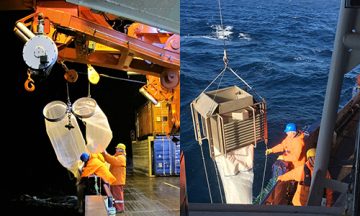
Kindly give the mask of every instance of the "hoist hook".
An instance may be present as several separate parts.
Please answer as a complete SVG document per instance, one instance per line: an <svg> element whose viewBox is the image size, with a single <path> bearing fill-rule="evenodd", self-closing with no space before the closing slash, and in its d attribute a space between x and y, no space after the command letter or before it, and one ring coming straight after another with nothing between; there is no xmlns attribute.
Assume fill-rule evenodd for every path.
<svg viewBox="0 0 360 216"><path fill-rule="evenodd" d="M228 61L226 49L224 49L224 53L223 60L226 68L228 65L229 59Z"/></svg>
<svg viewBox="0 0 360 216"><path fill-rule="evenodd" d="M31 78L31 72L28 70L27 74L28 76L27 80L25 81L24 86L25 90L29 92L33 92L35 89L35 84L34 86L35 81Z"/></svg>

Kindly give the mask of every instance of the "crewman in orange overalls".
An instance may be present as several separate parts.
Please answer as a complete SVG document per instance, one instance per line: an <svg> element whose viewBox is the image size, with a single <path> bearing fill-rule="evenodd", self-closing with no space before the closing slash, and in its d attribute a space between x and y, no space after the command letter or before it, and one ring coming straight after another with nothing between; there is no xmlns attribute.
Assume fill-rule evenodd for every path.
<svg viewBox="0 0 360 216"><path fill-rule="evenodd" d="M78 199L79 199L78 203L79 211L80 213L84 212L84 207L85 195L95 195L99 193L96 189L98 180L97 178L99 177L105 182L110 184L115 183L116 179L106 166L104 157L99 153L87 154L89 153L82 153L80 157L81 161L83 161L84 165L81 170L81 178L77 185L78 195ZM101 183L100 186L101 188Z"/></svg>
<svg viewBox="0 0 360 216"><path fill-rule="evenodd" d="M299 166L292 170L278 177L278 180L282 181L286 181L293 180L298 181L297 189L293 197L292 202L294 206L304 206L306 205L309 194L311 179L313 172L316 152L316 148L311 148L306 152L307 161L304 166ZM333 192L329 189L325 189L326 199L326 206L331 207L333 203ZM331 177L329 172L327 170L326 178L330 179Z"/></svg>
<svg viewBox="0 0 360 216"><path fill-rule="evenodd" d="M126 147L124 144L120 143L116 146L116 152L113 156L109 154L105 151L103 155L105 159L110 165L110 172L116 177L116 181L111 184L110 187L111 192L115 200L115 204L114 204L117 213L124 212L124 188L126 181Z"/></svg>
<svg viewBox="0 0 360 216"><path fill-rule="evenodd" d="M265 154L267 155L272 153L276 153L283 152L278 158L278 160L281 160L287 163L287 170L290 170L298 166L304 165L305 163L305 152L304 133L299 131L297 131L296 126L294 123L288 123L286 126L284 131L287 135L287 136L281 143L277 145L272 148L266 150Z"/></svg>
<svg viewBox="0 0 360 216"><path fill-rule="evenodd" d="M105 181L111 184L115 182L116 178L106 166L104 157L99 153L93 153L91 154L83 153L80 158L84 163L85 163L83 169L82 167L81 177L90 177L91 175L95 175L101 178Z"/></svg>

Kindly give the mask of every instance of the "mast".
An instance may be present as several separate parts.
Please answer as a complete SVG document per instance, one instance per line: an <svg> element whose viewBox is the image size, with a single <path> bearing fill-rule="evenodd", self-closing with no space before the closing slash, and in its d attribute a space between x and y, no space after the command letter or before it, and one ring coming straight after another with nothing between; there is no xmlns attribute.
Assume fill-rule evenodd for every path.
<svg viewBox="0 0 360 216"><path fill-rule="evenodd" d="M316 157L314 172L310 188L310 193L308 201L308 205L320 205L323 193L323 189L326 187L330 188L336 191L346 192L348 185L339 181L331 180L332 181L326 180L325 175L328 167L333 136L339 103L339 101L344 75L360 64L360 6L358 0L342 0L341 2L334 47L324 103L317 146Z"/></svg>

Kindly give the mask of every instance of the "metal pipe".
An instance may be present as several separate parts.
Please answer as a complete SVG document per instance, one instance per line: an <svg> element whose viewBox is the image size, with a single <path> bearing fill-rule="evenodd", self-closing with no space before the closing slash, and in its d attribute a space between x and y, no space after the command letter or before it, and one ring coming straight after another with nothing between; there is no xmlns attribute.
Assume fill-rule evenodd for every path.
<svg viewBox="0 0 360 216"><path fill-rule="evenodd" d="M242 133L236 132L229 133L231 132L229 132L225 134L225 135L227 139L227 140L231 140L232 137L236 138L237 137L241 138L246 136L249 135L254 135L253 130L249 130L245 131L240 132ZM260 134L262 134L260 133L264 131L259 131L258 130L257 135Z"/></svg>
<svg viewBox="0 0 360 216"><path fill-rule="evenodd" d="M352 9L344 8L345 4L345 0L342 0L341 3L339 17L337 25L336 38L335 36L334 48L328 80L325 98L322 115L319 134L313 175L310 188L310 192L308 200L308 205L320 205L323 193L325 175L328 168L331 147L336 120L337 113L342 83L349 56L347 49L343 43L343 36L347 33L351 31L352 25L351 19L354 15ZM314 183L317 178L318 184Z"/></svg>
<svg viewBox="0 0 360 216"><path fill-rule="evenodd" d="M254 136L253 132L252 134L251 132L253 131L249 132L239 135L240 134L236 134L228 135L224 138L226 138L226 141L241 140L247 140L251 137L252 140ZM260 133L256 134L259 136L260 136Z"/></svg>
<svg viewBox="0 0 360 216"><path fill-rule="evenodd" d="M245 131L241 131L241 133L237 132L239 131L229 132L225 133L225 135L226 137L233 136L243 137L244 135L253 134L253 130L249 130ZM263 133L263 129L261 132L258 128L259 132L258 130L257 134L261 134L262 131Z"/></svg>
<svg viewBox="0 0 360 216"><path fill-rule="evenodd" d="M224 128L227 131L238 130L242 129L240 130L248 129L254 126L251 124L242 124L244 125L236 124L228 125L226 124ZM261 124L260 126L259 122L257 122L256 127L261 128Z"/></svg>
<svg viewBox="0 0 360 216"><path fill-rule="evenodd" d="M230 127L250 127L254 124L253 123L250 119L250 121L246 120L244 121L239 121L227 123L224 125L226 128L228 127L232 128ZM258 125L260 122L260 121L258 118L255 123Z"/></svg>
<svg viewBox="0 0 360 216"><path fill-rule="evenodd" d="M21 22L18 22L17 21L16 26L21 32L27 36L27 38L31 39L31 38L35 37L35 34L25 26L25 24Z"/></svg>
<svg viewBox="0 0 360 216"><path fill-rule="evenodd" d="M236 139L231 141L226 140L226 146L229 147L233 147L247 145L253 144L255 145L254 141L254 137L248 137L247 139L237 140Z"/></svg>
<svg viewBox="0 0 360 216"><path fill-rule="evenodd" d="M350 33L345 35L343 41L344 39L344 43L346 47L353 49L360 49L360 42L359 44L360 38L360 33Z"/></svg>
<svg viewBox="0 0 360 216"><path fill-rule="evenodd" d="M359 205L358 205L360 197L359 198L360 190L360 178L359 180L360 174L359 176L360 170L359 164L360 158L360 122L359 120L357 127L357 133L355 141L356 156L355 171L354 187L353 192L353 198L352 211L354 216L358 216L360 215L359 210Z"/></svg>
<svg viewBox="0 0 360 216"><path fill-rule="evenodd" d="M225 135L230 134L237 134L241 135L242 134L250 131L253 132L253 128L249 128L250 126L248 127L240 127L226 128L225 131ZM258 130L262 130L264 129L259 126L256 126L256 129Z"/></svg>
<svg viewBox="0 0 360 216"><path fill-rule="evenodd" d="M17 28L14 28L14 32L22 41L26 43L29 39L25 34L22 34L24 33Z"/></svg>
<svg viewBox="0 0 360 216"><path fill-rule="evenodd" d="M143 88L145 87L141 87L139 90L139 92L143 95L154 104L157 105L158 103L158 101Z"/></svg>
<svg viewBox="0 0 360 216"><path fill-rule="evenodd" d="M237 120L224 124L226 125L239 124L237 125L247 124L251 124L253 123L252 119L248 119L244 120ZM261 120L260 117L256 117L256 121L259 122Z"/></svg>
<svg viewBox="0 0 360 216"><path fill-rule="evenodd" d="M230 129L230 130L234 128L246 128L253 127L253 123L251 122L244 122L246 123L238 124L233 124L229 123L225 124L224 128L226 129ZM260 127L261 126L260 121L257 121L255 122L258 127Z"/></svg>
<svg viewBox="0 0 360 216"><path fill-rule="evenodd" d="M127 71L127 75L129 76L136 75L144 75L136 72L128 71Z"/></svg>
<svg viewBox="0 0 360 216"><path fill-rule="evenodd" d="M245 133L238 135L240 134L232 134L226 135L226 141L241 140L246 140L251 137L252 139L254 136L254 134L249 131L250 132ZM259 136L260 136L260 133L256 134Z"/></svg>

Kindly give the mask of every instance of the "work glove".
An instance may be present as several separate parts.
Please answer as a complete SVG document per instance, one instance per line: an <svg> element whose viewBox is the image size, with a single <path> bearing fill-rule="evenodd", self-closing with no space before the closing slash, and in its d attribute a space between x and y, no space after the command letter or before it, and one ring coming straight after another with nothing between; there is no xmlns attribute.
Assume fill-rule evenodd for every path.
<svg viewBox="0 0 360 216"><path fill-rule="evenodd" d="M279 155L281 156L278 156L277 160L284 160L284 156L283 155Z"/></svg>
<svg viewBox="0 0 360 216"><path fill-rule="evenodd" d="M272 149L268 149L265 151L265 155L268 155L272 153Z"/></svg>

